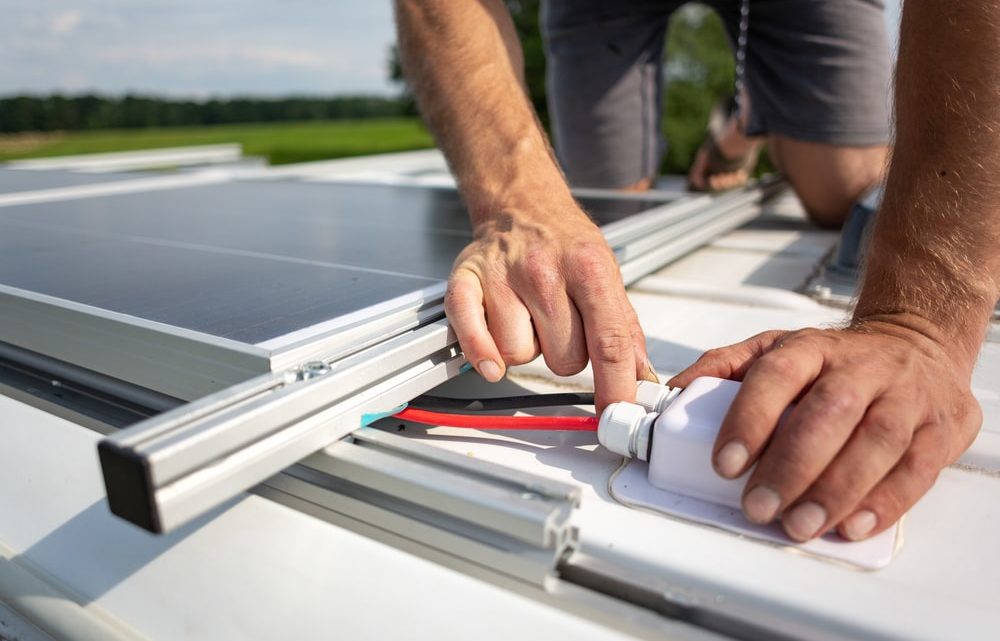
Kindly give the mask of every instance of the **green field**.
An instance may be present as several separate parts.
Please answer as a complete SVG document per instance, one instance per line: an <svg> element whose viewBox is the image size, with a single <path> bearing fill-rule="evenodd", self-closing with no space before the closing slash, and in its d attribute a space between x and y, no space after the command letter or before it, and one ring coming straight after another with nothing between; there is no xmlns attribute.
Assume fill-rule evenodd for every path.
<svg viewBox="0 0 1000 641"><path fill-rule="evenodd" d="M430 148L433 144L432 138L419 120L413 119L316 121L302 122L94 131L36 134L20 134L0 136L0 161L29 158L222 143L241 143L245 155L267 157L273 165L378 153Z"/></svg>

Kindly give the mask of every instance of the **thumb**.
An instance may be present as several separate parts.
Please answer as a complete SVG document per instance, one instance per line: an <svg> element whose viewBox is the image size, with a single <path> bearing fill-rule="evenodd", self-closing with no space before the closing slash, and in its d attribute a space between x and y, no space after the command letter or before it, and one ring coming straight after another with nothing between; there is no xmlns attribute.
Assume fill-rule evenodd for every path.
<svg viewBox="0 0 1000 641"><path fill-rule="evenodd" d="M694 363L676 375L667 382L667 386L684 388L697 378L707 376L740 381L752 364L762 355L768 351L789 333L783 330L771 330L754 336L736 344L707 351Z"/></svg>

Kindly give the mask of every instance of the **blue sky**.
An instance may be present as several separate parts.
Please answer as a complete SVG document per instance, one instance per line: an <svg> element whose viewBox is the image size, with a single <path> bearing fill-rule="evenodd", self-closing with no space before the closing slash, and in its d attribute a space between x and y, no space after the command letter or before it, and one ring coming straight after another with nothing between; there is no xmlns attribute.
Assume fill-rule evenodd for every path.
<svg viewBox="0 0 1000 641"><path fill-rule="evenodd" d="M331 94L338 93L390 93L396 90L387 80L386 61L393 34L390 0L0 0L0 95L27 91L46 93L55 90L73 93L90 90L119 94L128 91L198 97L239 94L276 95L291 93ZM891 25L898 17L898 0L889 0Z"/></svg>
<svg viewBox="0 0 1000 641"><path fill-rule="evenodd" d="M92 89L116 93L132 90L190 96L243 93L257 94L371 92L386 93L394 90L386 75L387 53L393 39L392 6L386 0L79 0L0 0L0 95L21 91L45 92L56 89L73 92Z"/></svg>

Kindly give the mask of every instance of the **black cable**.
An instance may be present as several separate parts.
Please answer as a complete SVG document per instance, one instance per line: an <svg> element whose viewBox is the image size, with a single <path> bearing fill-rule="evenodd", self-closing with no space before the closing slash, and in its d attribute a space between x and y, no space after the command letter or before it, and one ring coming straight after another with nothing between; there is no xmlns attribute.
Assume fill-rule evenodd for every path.
<svg viewBox="0 0 1000 641"><path fill-rule="evenodd" d="M524 395L505 397L473 399L464 399L423 395L412 400L407 406L432 411L500 411L544 407L579 405L594 405L594 393L554 393L550 394Z"/></svg>

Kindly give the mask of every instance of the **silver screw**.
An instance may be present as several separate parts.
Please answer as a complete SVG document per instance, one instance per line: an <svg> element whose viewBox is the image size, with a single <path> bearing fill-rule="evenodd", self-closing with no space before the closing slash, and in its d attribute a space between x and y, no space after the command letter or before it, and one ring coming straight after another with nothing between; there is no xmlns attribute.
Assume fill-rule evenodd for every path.
<svg viewBox="0 0 1000 641"><path fill-rule="evenodd" d="M311 361L304 364L300 369L298 375L298 379L301 381L309 380L329 373L331 369L329 365L322 361Z"/></svg>

